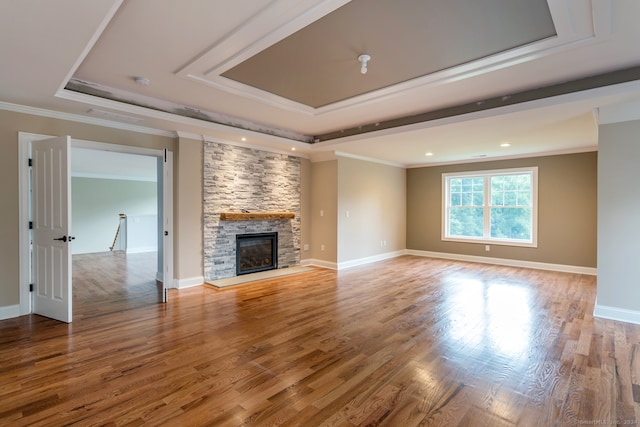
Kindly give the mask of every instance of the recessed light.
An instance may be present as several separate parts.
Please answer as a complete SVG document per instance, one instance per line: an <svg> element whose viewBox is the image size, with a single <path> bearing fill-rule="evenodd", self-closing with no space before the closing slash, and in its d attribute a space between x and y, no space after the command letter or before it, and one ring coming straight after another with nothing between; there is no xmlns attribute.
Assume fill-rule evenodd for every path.
<svg viewBox="0 0 640 427"><path fill-rule="evenodd" d="M433 156L433 153L432 152L429 152L425 153L425 156Z"/></svg>
<svg viewBox="0 0 640 427"><path fill-rule="evenodd" d="M509 143L504 143L500 144L500 147L507 148L505 147L509 147L512 145Z"/></svg>
<svg viewBox="0 0 640 427"><path fill-rule="evenodd" d="M247 140L246 137L242 137L241 140L242 142L243 140L243 142Z"/></svg>
<svg viewBox="0 0 640 427"><path fill-rule="evenodd" d="M292 146L291 151L296 151L296 149L297 148L293 147Z"/></svg>

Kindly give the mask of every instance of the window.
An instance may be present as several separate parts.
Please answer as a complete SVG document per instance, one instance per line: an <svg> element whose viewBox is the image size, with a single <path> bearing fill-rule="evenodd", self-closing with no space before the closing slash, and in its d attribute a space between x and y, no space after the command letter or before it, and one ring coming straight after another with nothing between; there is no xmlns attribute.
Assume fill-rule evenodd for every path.
<svg viewBox="0 0 640 427"><path fill-rule="evenodd" d="M456 241L478 242L522 246L536 246L537 238L537 168L515 169L443 174L443 240Z"/></svg>

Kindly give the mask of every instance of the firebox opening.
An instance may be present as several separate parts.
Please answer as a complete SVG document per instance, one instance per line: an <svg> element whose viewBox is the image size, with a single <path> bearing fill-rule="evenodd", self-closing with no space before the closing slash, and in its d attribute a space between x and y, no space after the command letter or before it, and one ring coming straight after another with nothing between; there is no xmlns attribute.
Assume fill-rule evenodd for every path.
<svg viewBox="0 0 640 427"><path fill-rule="evenodd" d="M270 233L259 233L236 235L236 274L239 275L275 269L277 269L277 248L278 232Z"/></svg>

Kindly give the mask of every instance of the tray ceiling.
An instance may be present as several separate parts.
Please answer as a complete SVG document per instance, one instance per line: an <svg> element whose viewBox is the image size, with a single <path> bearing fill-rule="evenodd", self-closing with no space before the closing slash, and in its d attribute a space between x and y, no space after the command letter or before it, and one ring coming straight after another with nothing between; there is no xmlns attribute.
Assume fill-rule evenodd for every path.
<svg viewBox="0 0 640 427"><path fill-rule="evenodd" d="M356 110L362 106L404 96L409 90L435 88L551 55L568 46L594 37L591 10L586 3L567 7L563 0L514 2L510 0L424 0L400 0L392 2L381 0L318 0L250 2L225 6L226 1L188 3L179 9L174 5L160 12L142 0L124 3L66 86L69 90L192 118L199 119L305 142L315 142L316 136L362 124L362 119L341 114L320 121L314 118ZM433 107L407 104L403 108L369 117L372 122L437 109ZM165 24L138 29L138 21L145 13ZM419 102L441 107L456 104L455 96ZM368 74L362 75L358 58L362 53L371 55ZM147 78L151 83L148 87L135 86L135 76ZM480 91L478 97L495 96L503 92ZM514 80L512 92L527 87ZM307 118L291 120L290 112L302 114ZM171 14L175 22L165 21ZM220 13L226 10L245 13Z"/></svg>
<svg viewBox="0 0 640 427"><path fill-rule="evenodd" d="M557 35L546 0L531 0L524 2L497 0L432 0L428 1L402 0L354 0L224 72L221 76L313 108L318 108L413 79L448 69L552 37ZM357 59L363 53L371 56L366 75L360 72L361 65Z"/></svg>
<svg viewBox="0 0 640 427"><path fill-rule="evenodd" d="M173 0L62 0L58 2L0 2L0 37L13 42L0 45L3 66L0 70L0 108L98 124L116 124L126 129L257 146L322 159L334 152L406 166L596 149L598 124L640 116L640 30L635 19L640 13L640 2L604 0L447 0L188 0L177 2ZM367 74L362 76L357 56L363 53L371 55ZM146 77L148 85L136 84L135 77ZM504 139L512 143L509 149L499 148Z"/></svg>

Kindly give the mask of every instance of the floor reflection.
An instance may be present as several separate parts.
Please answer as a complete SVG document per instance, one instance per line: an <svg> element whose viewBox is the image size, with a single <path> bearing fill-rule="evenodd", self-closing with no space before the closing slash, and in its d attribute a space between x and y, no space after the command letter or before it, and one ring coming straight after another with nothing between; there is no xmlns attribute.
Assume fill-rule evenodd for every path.
<svg viewBox="0 0 640 427"><path fill-rule="evenodd" d="M488 350L509 357L518 357L527 353L532 332L532 321L530 309L531 297L529 288L515 284L492 282L484 282L480 280L468 278L460 278L450 284L445 297L447 306L452 308L449 312L449 320L448 337L454 341L456 345L461 346L468 350L484 351Z"/></svg>

